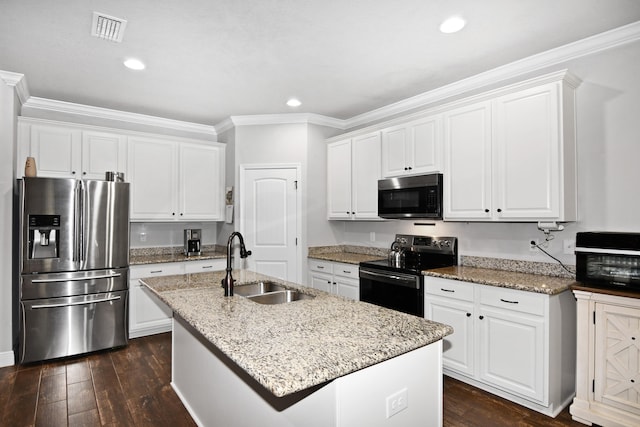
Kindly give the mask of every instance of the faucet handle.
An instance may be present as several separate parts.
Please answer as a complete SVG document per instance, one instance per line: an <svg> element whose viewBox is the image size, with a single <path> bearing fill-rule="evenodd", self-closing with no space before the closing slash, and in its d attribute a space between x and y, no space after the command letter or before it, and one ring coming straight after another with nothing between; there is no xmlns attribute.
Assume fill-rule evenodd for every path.
<svg viewBox="0 0 640 427"><path fill-rule="evenodd" d="M248 252L246 249L241 248L240 255L241 258L246 258L252 254L253 253L249 250Z"/></svg>

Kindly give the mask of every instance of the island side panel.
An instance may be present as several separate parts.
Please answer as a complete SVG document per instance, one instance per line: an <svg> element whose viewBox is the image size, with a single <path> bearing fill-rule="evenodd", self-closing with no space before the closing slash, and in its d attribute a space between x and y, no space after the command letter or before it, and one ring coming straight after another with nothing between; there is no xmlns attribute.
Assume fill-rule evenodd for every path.
<svg viewBox="0 0 640 427"><path fill-rule="evenodd" d="M172 386L197 424L201 426L241 426L282 427L308 426L313 427L337 427L336 423L335 384L332 382L280 398L274 395L259 384L230 360L205 343L196 331L186 324L178 317L173 318L172 365Z"/></svg>
<svg viewBox="0 0 640 427"><path fill-rule="evenodd" d="M204 340L197 332L178 317L173 318L173 332L172 386L198 425L204 426L217 425L283 427L295 426L328 427L353 427L365 425L369 427L409 427L417 425L442 426L442 340L339 378L331 382L280 398L272 394ZM406 389L407 408L387 418L387 398Z"/></svg>
<svg viewBox="0 0 640 427"><path fill-rule="evenodd" d="M371 427L384 427L443 426L443 405L442 339L431 344L335 380L337 392L337 411L338 427L366 426ZM406 398L406 408L388 417L388 408L393 402L386 402L394 399L396 404L404 391Z"/></svg>

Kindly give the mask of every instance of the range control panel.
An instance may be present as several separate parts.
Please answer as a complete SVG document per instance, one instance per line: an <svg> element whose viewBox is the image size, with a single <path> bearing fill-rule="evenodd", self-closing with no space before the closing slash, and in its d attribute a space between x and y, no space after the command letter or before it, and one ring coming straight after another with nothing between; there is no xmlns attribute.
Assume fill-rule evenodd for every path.
<svg viewBox="0 0 640 427"><path fill-rule="evenodd" d="M405 251L424 252L437 252L452 253L457 252L457 237L443 237L423 236L415 235L397 234L395 240L398 247L404 249Z"/></svg>

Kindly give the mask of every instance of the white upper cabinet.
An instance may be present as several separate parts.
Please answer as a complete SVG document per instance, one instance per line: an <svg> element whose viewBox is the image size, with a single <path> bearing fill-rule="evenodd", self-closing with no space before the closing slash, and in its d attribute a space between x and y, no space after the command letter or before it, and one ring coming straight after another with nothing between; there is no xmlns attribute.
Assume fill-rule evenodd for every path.
<svg viewBox="0 0 640 427"><path fill-rule="evenodd" d="M441 116L431 116L422 119L384 129L382 133L382 174L383 178L438 172L442 171L441 162L442 151Z"/></svg>
<svg viewBox="0 0 640 427"><path fill-rule="evenodd" d="M128 174L131 185L130 220L174 220L178 214L177 189L177 145L172 141L158 140L149 138L137 137L131 137L128 142L129 160Z"/></svg>
<svg viewBox="0 0 640 427"><path fill-rule="evenodd" d="M377 132L328 144L327 171L328 219L349 219L362 220L379 219L377 212L377 181L381 178L380 167L380 134Z"/></svg>
<svg viewBox="0 0 640 427"><path fill-rule="evenodd" d="M182 143L179 150L179 208L181 219L192 220L222 220L224 205L224 178L225 150L223 145L205 145Z"/></svg>
<svg viewBox="0 0 640 427"><path fill-rule="evenodd" d="M444 115L444 135L446 172L444 176L444 220L515 221L572 221L576 219L576 193L574 88L561 81L526 89L448 111Z"/></svg>
<svg viewBox="0 0 640 427"><path fill-rule="evenodd" d="M120 134L87 130L75 125L37 120L20 118L19 125L19 138L18 161L20 165L24 164L26 156L35 157L38 176L45 177L104 179L106 171L115 171L124 172L126 168L126 138Z"/></svg>
<svg viewBox="0 0 640 427"><path fill-rule="evenodd" d="M105 179L105 171L125 172L127 162L126 137L121 135L95 131L82 131L82 174L83 178L92 179Z"/></svg>
<svg viewBox="0 0 640 427"><path fill-rule="evenodd" d="M218 221L223 219L224 158L225 154L224 145L216 143L198 144L142 137L130 137L128 142L129 148L129 174L131 178L131 219L138 221L194 220L209 221Z"/></svg>
<svg viewBox="0 0 640 427"><path fill-rule="evenodd" d="M491 219L491 213L491 102L483 102L459 108L444 114L444 129L446 168L446 172L443 177L444 185L443 194L445 219Z"/></svg>

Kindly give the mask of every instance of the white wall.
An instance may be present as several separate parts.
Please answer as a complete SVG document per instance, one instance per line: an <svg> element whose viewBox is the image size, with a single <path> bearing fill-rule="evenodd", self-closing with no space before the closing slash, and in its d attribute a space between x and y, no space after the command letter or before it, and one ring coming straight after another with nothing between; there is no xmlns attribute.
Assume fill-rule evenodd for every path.
<svg viewBox="0 0 640 427"><path fill-rule="evenodd" d="M0 366L5 366L13 364L13 340L12 321L14 316L13 311L13 297L12 292L14 280L13 235L13 227L12 218L14 186L15 160L17 117L20 105L13 87L6 85L4 81L0 78L0 154L0 211L0 345Z"/></svg>
<svg viewBox="0 0 640 427"><path fill-rule="evenodd" d="M577 91L577 152L578 174L578 222L566 224L565 231L554 233L555 240L549 243L548 252L569 264L575 263L574 254L563 254L563 239L574 239L576 231L599 230L640 232L640 203L637 186L640 181L640 141L640 43L635 43L598 53L541 71L536 74L567 68L584 81ZM535 224L521 223L454 223L438 221L434 227L416 227L413 221L391 221L382 223L333 221L332 228L342 236L342 243L367 244L382 247L389 245L396 232L432 235L451 235L460 237L460 254L474 255L547 262L554 262L542 253L529 251L529 242L532 238L545 239ZM325 244L328 239L321 236L309 240L309 246ZM376 235L375 243L369 240L372 230Z"/></svg>

